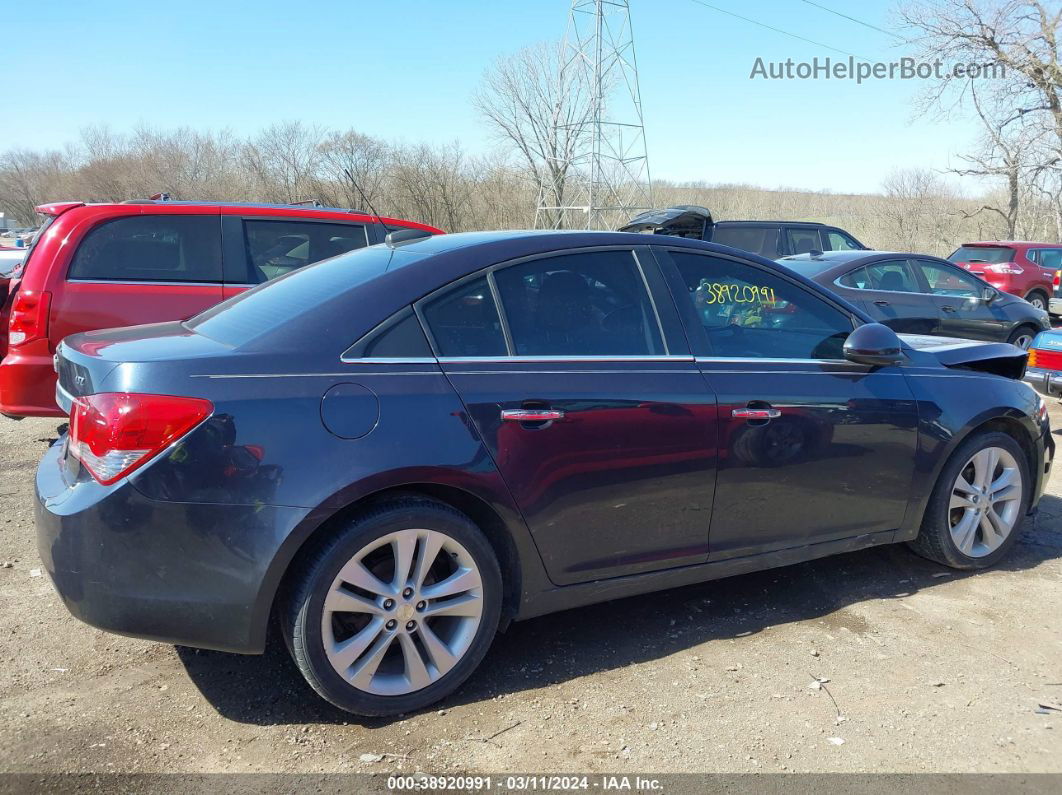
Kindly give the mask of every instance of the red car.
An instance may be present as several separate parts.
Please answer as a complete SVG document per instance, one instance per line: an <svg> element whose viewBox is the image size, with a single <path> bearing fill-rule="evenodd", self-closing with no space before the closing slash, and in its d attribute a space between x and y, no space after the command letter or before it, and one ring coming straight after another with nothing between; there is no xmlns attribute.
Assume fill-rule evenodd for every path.
<svg viewBox="0 0 1062 795"><path fill-rule="evenodd" d="M46 218L21 270L12 274L0 318L0 413L11 417L64 415L56 403L53 358L57 344L68 335L83 331L188 318L249 288L306 265L357 248L382 242L389 231L411 229L442 233L430 226L339 209L291 205L261 205L149 200L122 203L92 204L69 202L46 204L36 210Z"/></svg>
<svg viewBox="0 0 1062 795"><path fill-rule="evenodd" d="M1053 280L1062 263L1062 244L1006 241L966 243L949 256L948 260L977 275L999 290L1021 297L1041 310L1048 311L1050 299L1054 294Z"/></svg>

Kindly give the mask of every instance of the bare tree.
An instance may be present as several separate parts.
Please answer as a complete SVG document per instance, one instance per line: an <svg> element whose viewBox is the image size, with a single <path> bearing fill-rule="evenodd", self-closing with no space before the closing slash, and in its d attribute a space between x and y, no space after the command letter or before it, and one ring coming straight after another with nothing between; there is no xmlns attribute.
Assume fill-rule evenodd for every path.
<svg viewBox="0 0 1062 795"><path fill-rule="evenodd" d="M591 111L590 90L577 64L563 62L563 47L555 43L542 43L497 61L484 77L483 84L474 96L475 105L491 127L497 137L514 148L536 184L545 186L549 194L546 202L558 206L566 204L571 159L581 142Z"/></svg>
<svg viewBox="0 0 1062 795"><path fill-rule="evenodd" d="M309 195L314 187L319 163L319 146L322 136L320 128L304 125L297 120L273 124L244 146L244 161L260 194L269 201L280 202L302 201L314 197Z"/></svg>
<svg viewBox="0 0 1062 795"><path fill-rule="evenodd" d="M981 69L983 73L991 75L996 102L1010 109L1012 117L1033 119L1051 131L1056 152L1062 152L1062 67L1058 45L1059 26L1062 21L1062 7L1053 9L1039 0L920 0L900 8L900 17L916 33L923 57ZM961 91L963 85L943 77L934 87L930 100L944 98L954 86Z"/></svg>
<svg viewBox="0 0 1062 795"><path fill-rule="evenodd" d="M391 162L390 148L383 142L352 130L329 133L318 146L321 170L317 191L327 203L353 208L360 207L370 211L373 207L378 209L382 199L387 172ZM330 192L335 198L325 199Z"/></svg>

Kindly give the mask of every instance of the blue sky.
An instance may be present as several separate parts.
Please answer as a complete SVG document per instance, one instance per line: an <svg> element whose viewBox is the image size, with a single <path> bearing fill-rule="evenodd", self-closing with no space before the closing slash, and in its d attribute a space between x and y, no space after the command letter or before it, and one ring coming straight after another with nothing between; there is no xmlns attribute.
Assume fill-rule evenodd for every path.
<svg viewBox="0 0 1062 795"><path fill-rule="evenodd" d="M458 140L475 153L494 145L469 101L487 65L525 45L563 36L568 0L402 0L374 1L183 0L179 3L101 0L94 2L0 0L6 85L18 95L7 103L0 131L0 147L60 147L85 126L103 123L120 132L136 125L228 128L240 135L287 118L359 131L393 140L442 142ZM893 167L947 168L977 135L969 118L913 119L912 102L920 81L876 81L861 85L833 80L750 81L755 57L773 61L842 55L704 7L693 0L631 0L651 165L654 177L843 191L875 191ZM893 60L903 54L895 39L797 0L711 0L711 4L798 35L876 60ZM884 0L820 0L822 4L888 30L892 4Z"/></svg>

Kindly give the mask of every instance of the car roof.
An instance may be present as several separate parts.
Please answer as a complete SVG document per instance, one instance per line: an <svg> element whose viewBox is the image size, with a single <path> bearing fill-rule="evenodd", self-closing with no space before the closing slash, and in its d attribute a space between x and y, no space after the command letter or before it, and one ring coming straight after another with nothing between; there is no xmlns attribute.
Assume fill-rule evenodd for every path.
<svg viewBox="0 0 1062 795"><path fill-rule="evenodd" d="M947 261L935 256L919 253L872 250L844 250L817 253L813 256L807 253L779 258L777 262L821 284L829 281L844 273L861 265L884 259L905 258L923 259L947 263Z"/></svg>

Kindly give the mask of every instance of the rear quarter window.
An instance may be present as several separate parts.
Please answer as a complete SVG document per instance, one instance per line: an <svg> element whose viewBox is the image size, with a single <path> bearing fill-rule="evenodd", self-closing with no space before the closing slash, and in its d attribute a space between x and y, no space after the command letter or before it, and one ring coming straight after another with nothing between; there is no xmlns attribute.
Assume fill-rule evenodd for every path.
<svg viewBox="0 0 1062 795"><path fill-rule="evenodd" d="M779 227L757 226L730 227L717 225L713 232L712 242L752 252L771 259L780 256L779 241L780 231Z"/></svg>
<svg viewBox="0 0 1062 795"><path fill-rule="evenodd" d="M67 273L68 279L137 282L185 282L220 283L222 279L220 223L220 216L170 215L137 215L107 221L89 231L76 250Z"/></svg>

